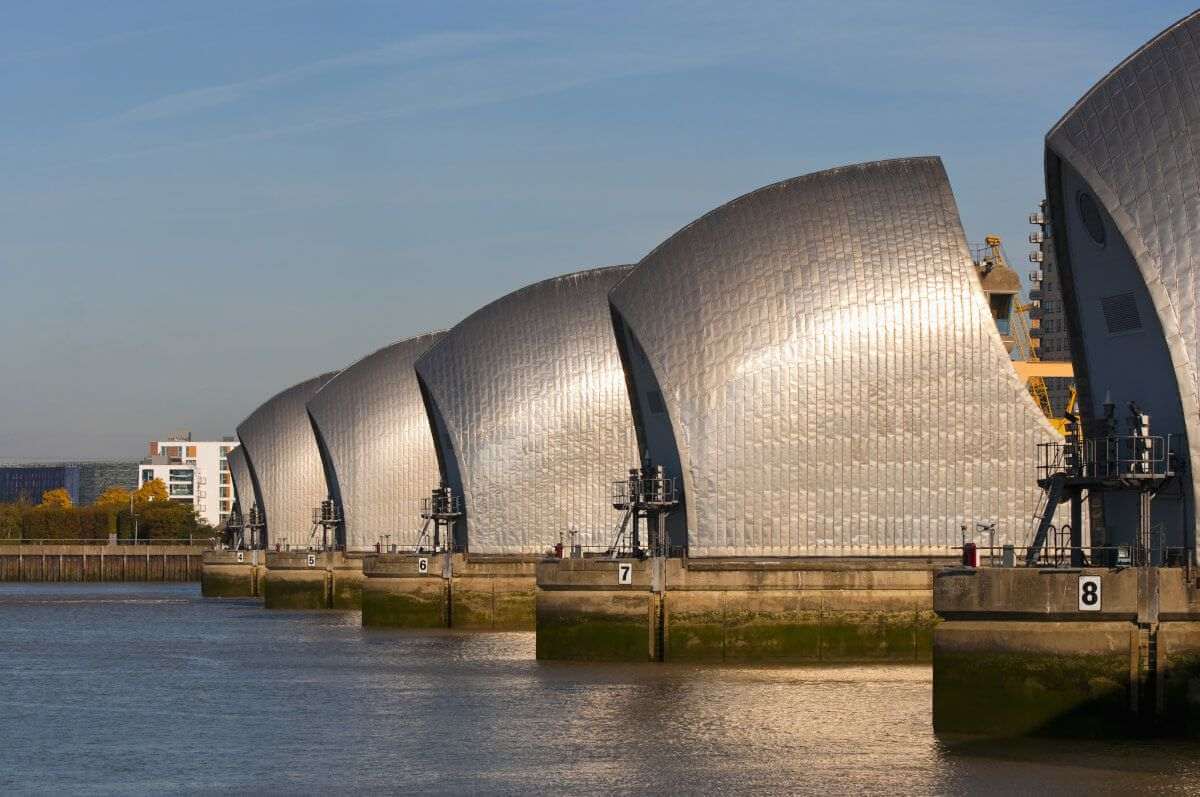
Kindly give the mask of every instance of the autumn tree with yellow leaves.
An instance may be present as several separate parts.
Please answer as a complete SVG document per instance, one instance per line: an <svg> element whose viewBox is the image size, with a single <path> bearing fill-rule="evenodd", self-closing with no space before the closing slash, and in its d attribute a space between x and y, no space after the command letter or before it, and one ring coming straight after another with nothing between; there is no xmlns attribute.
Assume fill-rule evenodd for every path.
<svg viewBox="0 0 1200 797"><path fill-rule="evenodd" d="M43 492L41 506L50 509L66 509L73 506L70 495L66 489L62 488L48 490Z"/></svg>
<svg viewBox="0 0 1200 797"><path fill-rule="evenodd" d="M146 482L134 492L135 502L168 501L169 497L167 488L164 482L160 479L156 478Z"/></svg>
<svg viewBox="0 0 1200 797"><path fill-rule="evenodd" d="M202 522L189 502L170 501L166 484L155 478L132 492L119 486L109 487L90 506L73 506L68 491L62 488L45 491L40 505L24 503L0 504L0 542L56 540L105 540L113 533L120 539L131 539L136 524L139 540L204 538L214 533L213 529Z"/></svg>

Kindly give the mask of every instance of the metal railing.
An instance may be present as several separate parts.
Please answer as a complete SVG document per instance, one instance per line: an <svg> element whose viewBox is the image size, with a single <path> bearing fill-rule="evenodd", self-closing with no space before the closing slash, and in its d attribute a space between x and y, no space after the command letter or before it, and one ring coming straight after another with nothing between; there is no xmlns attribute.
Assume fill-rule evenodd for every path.
<svg viewBox="0 0 1200 797"><path fill-rule="evenodd" d="M673 506L678 502L675 478L665 477L663 478L631 478L612 482L611 499L614 508L624 510L634 503L644 506Z"/></svg>
<svg viewBox="0 0 1200 797"><path fill-rule="evenodd" d="M1173 459L1175 455L1172 436L1116 435L1079 442L1073 441L1038 444L1038 479L1048 479L1057 473L1068 470L1083 477L1104 480L1119 480L1145 478L1161 478L1171 475Z"/></svg>
<svg viewBox="0 0 1200 797"><path fill-rule="evenodd" d="M456 495L439 495L432 497L427 497L422 499L421 517L426 518L436 517L440 515L456 515L462 513L462 502L460 497Z"/></svg>
<svg viewBox="0 0 1200 797"><path fill-rule="evenodd" d="M1072 568L1073 554L1081 553L1083 566L1110 567L1137 567L1144 566L1167 567L1185 567L1191 565L1191 549L1184 546L1172 546L1154 547L1148 550L1137 545L1073 546L1056 543L1044 546L1034 569ZM977 545L973 548L978 552L981 565L1024 567L1025 546L1008 544L1004 545ZM960 545L951 550L964 550Z"/></svg>
<svg viewBox="0 0 1200 797"><path fill-rule="evenodd" d="M612 546L598 545L578 545L564 549L563 558L644 558L650 554L649 549L643 549L639 554L627 549L619 550L614 553ZM672 558L687 558L687 547L682 545L672 545L665 547L663 555Z"/></svg>
<svg viewBox="0 0 1200 797"><path fill-rule="evenodd" d="M318 542L307 544L277 543L269 549L273 549L277 552L298 552L307 553L336 552L345 550L345 546L336 543L323 545Z"/></svg>
<svg viewBox="0 0 1200 797"><path fill-rule="evenodd" d="M114 540L107 538L0 538L0 545L46 545L133 546L143 547L148 546L210 546L218 539L214 537L205 537L138 539L120 539Z"/></svg>

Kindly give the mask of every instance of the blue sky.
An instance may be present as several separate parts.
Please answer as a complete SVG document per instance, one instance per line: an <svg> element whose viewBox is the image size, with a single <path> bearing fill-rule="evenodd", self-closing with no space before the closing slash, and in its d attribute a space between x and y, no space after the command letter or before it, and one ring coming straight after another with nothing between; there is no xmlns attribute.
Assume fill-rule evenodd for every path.
<svg viewBox="0 0 1200 797"><path fill-rule="evenodd" d="M849 162L932 152L945 158L970 239L997 232L1024 272L1028 215L1042 195L1041 150L1044 132L1087 88L1136 47L1192 9L1177 2L450 3L340 2L0 2L0 363L0 459L137 457L148 439L182 427L206 437L228 432L270 393L408 335L449 327L481 304L530 282L583 267L636 261L674 231L720 203L775 180Z"/></svg>

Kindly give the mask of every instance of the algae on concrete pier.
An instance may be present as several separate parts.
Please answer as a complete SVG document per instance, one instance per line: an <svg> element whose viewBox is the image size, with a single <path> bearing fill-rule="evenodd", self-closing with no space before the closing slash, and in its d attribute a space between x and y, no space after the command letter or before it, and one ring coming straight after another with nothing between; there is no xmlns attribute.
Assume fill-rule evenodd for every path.
<svg viewBox="0 0 1200 797"><path fill-rule="evenodd" d="M1000 737L1031 735L1098 736L1197 732L1200 728L1200 590L1184 568L950 568L935 576L935 610L943 621L934 632L933 679L934 728L940 735ZM1085 609L1081 599L1084 579L1100 578L1095 605Z"/></svg>
<svg viewBox="0 0 1200 797"><path fill-rule="evenodd" d="M533 630L534 624L535 561L527 557L456 554L448 561L447 554L396 554L369 554L364 561L364 580L362 590L363 625L400 628L449 628L477 630Z"/></svg>
<svg viewBox="0 0 1200 797"><path fill-rule="evenodd" d="M261 587L265 607L269 609L306 609L310 610L331 609L350 610L362 608L362 557L340 552L302 551L279 552L268 551L266 561L266 571Z"/></svg>
<svg viewBox="0 0 1200 797"><path fill-rule="evenodd" d="M932 560L818 560L804 559L698 560L662 560L661 584L655 587L654 560L567 559L545 561L538 566L537 655L540 659L587 660L753 662L814 662L927 661L930 656L932 632L936 619L932 611Z"/></svg>
<svg viewBox="0 0 1200 797"><path fill-rule="evenodd" d="M260 597L260 584L266 569L266 552L261 550L230 551L225 549L204 551L201 576L201 594L205 597Z"/></svg>

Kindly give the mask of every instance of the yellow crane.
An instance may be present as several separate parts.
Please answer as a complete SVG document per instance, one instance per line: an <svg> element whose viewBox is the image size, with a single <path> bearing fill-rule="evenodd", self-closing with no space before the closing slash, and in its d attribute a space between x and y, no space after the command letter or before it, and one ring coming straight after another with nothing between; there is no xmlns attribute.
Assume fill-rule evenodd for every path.
<svg viewBox="0 0 1200 797"><path fill-rule="evenodd" d="M1055 429L1065 436L1067 429L1067 418L1057 417L1051 404L1045 378L1074 378L1072 364L1067 361L1042 361L1038 354L1039 340L1030 331L1039 327L1039 320L1030 316L1030 310L1036 306L1031 302L1023 303L1015 300L1010 317L1010 328L1013 341L1013 366L1019 376L1025 383L1034 401ZM993 264L1007 266L1001 247L1001 239L993 234L985 238L989 258ZM1066 409L1067 414L1075 411L1076 394L1073 386Z"/></svg>
<svg viewBox="0 0 1200 797"><path fill-rule="evenodd" d="M1038 355L1038 341L1029 331L1038 327L1038 319L1029 319L1029 310L1033 308L1033 304L1017 302L1014 308L1013 319L1014 338L1015 342L1014 353L1018 356L1014 361L1014 367L1024 378L1028 389L1035 402L1048 419L1055 420L1042 368L1031 368L1027 366L1042 363ZM1068 370L1071 365L1066 363ZM1072 370L1068 375L1074 375Z"/></svg>

